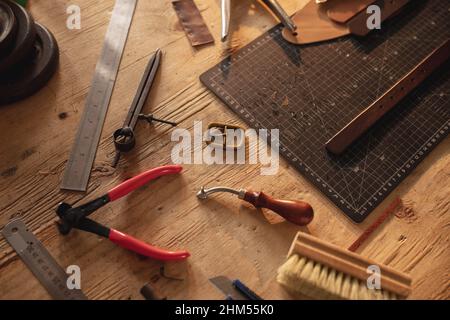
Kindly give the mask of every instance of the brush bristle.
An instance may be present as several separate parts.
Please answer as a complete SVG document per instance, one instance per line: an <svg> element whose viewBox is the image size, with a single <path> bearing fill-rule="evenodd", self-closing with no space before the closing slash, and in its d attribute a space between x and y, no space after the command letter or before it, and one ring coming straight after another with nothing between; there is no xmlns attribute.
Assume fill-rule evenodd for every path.
<svg viewBox="0 0 450 320"><path fill-rule="evenodd" d="M300 294L317 299L338 299L361 300L373 300L371 299L386 300L397 299L396 295L384 290L374 290L367 288L365 283L355 278L330 268L319 263L294 254L287 261L278 271L277 281L284 286L290 291L296 294Z"/></svg>

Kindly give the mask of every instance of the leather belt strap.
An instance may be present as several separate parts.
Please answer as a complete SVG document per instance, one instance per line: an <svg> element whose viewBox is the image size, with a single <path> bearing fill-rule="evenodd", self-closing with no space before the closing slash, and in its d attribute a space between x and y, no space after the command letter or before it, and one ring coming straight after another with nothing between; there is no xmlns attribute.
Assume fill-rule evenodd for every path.
<svg viewBox="0 0 450 320"><path fill-rule="evenodd" d="M398 82L383 95L354 119L326 143L327 150L338 155L344 152L347 148L373 125L384 115L389 111L407 95L419 85L434 71L449 59L450 55L450 39L447 39L440 47L435 50Z"/></svg>

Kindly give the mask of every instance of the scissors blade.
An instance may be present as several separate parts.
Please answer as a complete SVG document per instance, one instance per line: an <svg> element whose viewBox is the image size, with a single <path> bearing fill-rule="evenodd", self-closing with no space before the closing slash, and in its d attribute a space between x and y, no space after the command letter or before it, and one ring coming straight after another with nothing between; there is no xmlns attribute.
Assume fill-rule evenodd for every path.
<svg viewBox="0 0 450 320"><path fill-rule="evenodd" d="M209 280L213 285L219 289L222 293L226 295L228 299L230 298L233 300L250 300L234 286L232 281L226 277L222 276L218 276L210 279Z"/></svg>

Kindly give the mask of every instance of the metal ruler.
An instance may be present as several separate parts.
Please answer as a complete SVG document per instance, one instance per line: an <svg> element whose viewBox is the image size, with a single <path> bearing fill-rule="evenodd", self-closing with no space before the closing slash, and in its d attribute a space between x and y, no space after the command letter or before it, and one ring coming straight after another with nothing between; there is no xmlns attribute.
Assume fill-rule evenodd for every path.
<svg viewBox="0 0 450 320"><path fill-rule="evenodd" d="M136 6L137 0L116 0L110 23L108 28L100 58L96 66L95 72L91 87L89 92L79 128L76 137L65 171L61 187L62 189L78 191L86 191L92 167L98 146L106 114L110 101L113 89L133 16Z"/></svg>
<svg viewBox="0 0 450 320"><path fill-rule="evenodd" d="M29 232L27 227L22 220L18 219L12 221L6 225L2 231L2 234L32 272L46 289L53 298L59 300L86 300L87 298L80 289L69 289L67 286L67 280L68 276L62 268L54 259L33 233Z"/></svg>

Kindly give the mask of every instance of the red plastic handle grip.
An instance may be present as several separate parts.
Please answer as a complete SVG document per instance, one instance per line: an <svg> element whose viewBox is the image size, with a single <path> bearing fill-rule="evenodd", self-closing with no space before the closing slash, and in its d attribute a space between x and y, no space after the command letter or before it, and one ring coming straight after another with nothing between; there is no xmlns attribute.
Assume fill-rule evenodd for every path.
<svg viewBox="0 0 450 320"><path fill-rule="evenodd" d="M184 260L190 256L190 253L186 251L176 251L178 252L168 251L164 250L148 244L131 236L110 228L109 238L112 242L124 248L132 251L144 256L163 261Z"/></svg>
<svg viewBox="0 0 450 320"><path fill-rule="evenodd" d="M114 188L108 192L108 196L111 202L124 196L151 181L161 176L172 174L176 174L182 171L182 167L178 165L169 165L152 169L142 173L132 178L127 180Z"/></svg>

